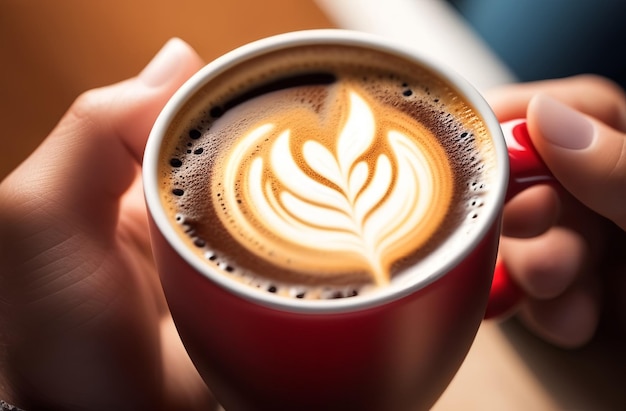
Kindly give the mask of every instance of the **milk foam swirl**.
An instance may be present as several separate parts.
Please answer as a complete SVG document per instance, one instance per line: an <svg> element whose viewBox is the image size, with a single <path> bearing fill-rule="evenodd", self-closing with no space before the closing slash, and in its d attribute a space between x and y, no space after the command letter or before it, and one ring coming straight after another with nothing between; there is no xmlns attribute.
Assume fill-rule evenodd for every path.
<svg viewBox="0 0 626 411"><path fill-rule="evenodd" d="M218 182L224 212L218 214L222 223L245 248L263 258L283 267L304 267L323 276L326 272L365 271L378 286L390 281L390 268L394 261L411 253L430 238L445 216L453 194L453 175L446 154L431 131L407 115L390 107L381 105L356 87L344 86L329 110L340 113L342 120L335 129L327 130L314 122L303 127L292 125L293 113L283 119L275 117L267 121L255 123L236 143L226 158Z"/></svg>

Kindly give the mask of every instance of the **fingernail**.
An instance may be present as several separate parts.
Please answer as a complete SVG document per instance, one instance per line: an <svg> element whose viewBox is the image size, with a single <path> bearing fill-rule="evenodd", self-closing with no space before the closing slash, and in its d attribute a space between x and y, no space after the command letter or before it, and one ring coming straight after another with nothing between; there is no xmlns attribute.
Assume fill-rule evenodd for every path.
<svg viewBox="0 0 626 411"><path fill-rule="evenodd" d="M595 128L592 122L579 112L564 104L546 95L537 95L531 100L532 109L536 114L537 124L543 137L549 142L559 147L574 150L581 150L590 146L596 135Z"/></svg>
<svg viewBox="0 0 626 411"><path fill-rule="evenodd" d="M179 59L176 57L183 51L186 45L183 41L177 38L173 38L168 41L141 72L138 77L147 87L157 87L167 83L170 78L174 77L179 67Z"/></svg>

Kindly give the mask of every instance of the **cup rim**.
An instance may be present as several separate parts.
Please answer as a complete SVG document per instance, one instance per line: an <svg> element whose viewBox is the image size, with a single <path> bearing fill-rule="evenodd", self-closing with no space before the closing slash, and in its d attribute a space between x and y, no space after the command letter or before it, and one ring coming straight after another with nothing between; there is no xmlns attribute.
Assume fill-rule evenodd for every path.
<svg viewBox="0 0 626 411"><path fill-rule="evenodd" d="M499 122L488 104L476 88L453 70L438 63L418 51L392 40L373 34L341 29L317 29L283 33L255 41L239 47L217 58L203 67L183 84L168 101L158 116L149 135L143 158L142 176L147 209L159 231L176 253L201 275L220 286L247 300L259 303L264 306L284 311L314 313L330 313L354 311L375 307L401 298L425 287L439 279L465 259L480 243L500 216L508 182L509 168L507 149ZM372 48L378 51L393 54L428 69L440 77L465 98L481 117L492 138L495 155L494 186L489 188L485 204L481 210L480 226L473 229L464 245L448 255L446 261L427 273L418 275L412 272L405 275L412 278L356 297L322 300L294 299L260 291L239 282L213 269L186 245L175 230L166 214L159 195L158 168L161 144L166 135L166 131L180 109L207 83L219 74L252 58L282 49L316 44L343 45Z"/></svg>

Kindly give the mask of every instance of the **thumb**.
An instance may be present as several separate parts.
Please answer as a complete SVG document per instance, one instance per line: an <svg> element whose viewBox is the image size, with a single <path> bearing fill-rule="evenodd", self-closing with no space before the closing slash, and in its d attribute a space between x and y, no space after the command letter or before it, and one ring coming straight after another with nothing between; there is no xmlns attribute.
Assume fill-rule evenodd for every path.
<svg viewBox="0 0 626 411"><path fill-rule="evenodd" d="M537 95L530 101L527 112L528 128L534 144L543 159L561 185L582 203L594 211L618 224L622 229L626 229L626 153L626 135L593 118L575 110L564 104L545 95Z"/></svg>
<svg viewBox="0 0 626 411"><path fill-rule="evenodd" d="M42 144L4 183L4 187L24 195L23 202L32 204L31 198L45 198L45 208L54 207L73 217L92 224L97 220L110 227L115 217L120 196L127 190L135 178L149 131L160 110L178 87L202 65L201 59L186 43L178 39L171 39L137 77L109 86L87 91L75 101L56 127Z"/></svg>

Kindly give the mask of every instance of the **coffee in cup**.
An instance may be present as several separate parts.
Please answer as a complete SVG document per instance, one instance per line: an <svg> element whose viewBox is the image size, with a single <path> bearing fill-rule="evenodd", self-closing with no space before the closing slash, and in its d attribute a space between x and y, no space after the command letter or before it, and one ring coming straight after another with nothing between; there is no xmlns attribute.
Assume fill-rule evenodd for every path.
<svg viewBox="0 0 626 411"><path fill-rule="evenodd" d="M481 95L462 78L412 49L366 33L337 30L315 30L282 34L242 46L209 63L175 93L157 119L146 146L143 173L152 247L168 306L188 354L217 399L228 411L279 410L404 410L429 409L449 383L465 357L489 305L500 301L498 312L515 302L507 287L492 287L504 201L529 186L552 179L534 152L523 121L504 124L504 130Z"/></svg>
<svg viewBox="0 0 626 411"><path fill-rule="evenodd" d="M306 44L262 54L215 76L184 105L170 125L160 152L159 167L161 198L172 225L190 249L208 265L228 277L263 291L294 299L333 299L368 294L424 267L436 264L453 248L464 247L468 235L480 219L486 193L494 178L495 160L492 139L478 111L451 84L436 73L392 53L355 45L322 45Z"/></svg>

